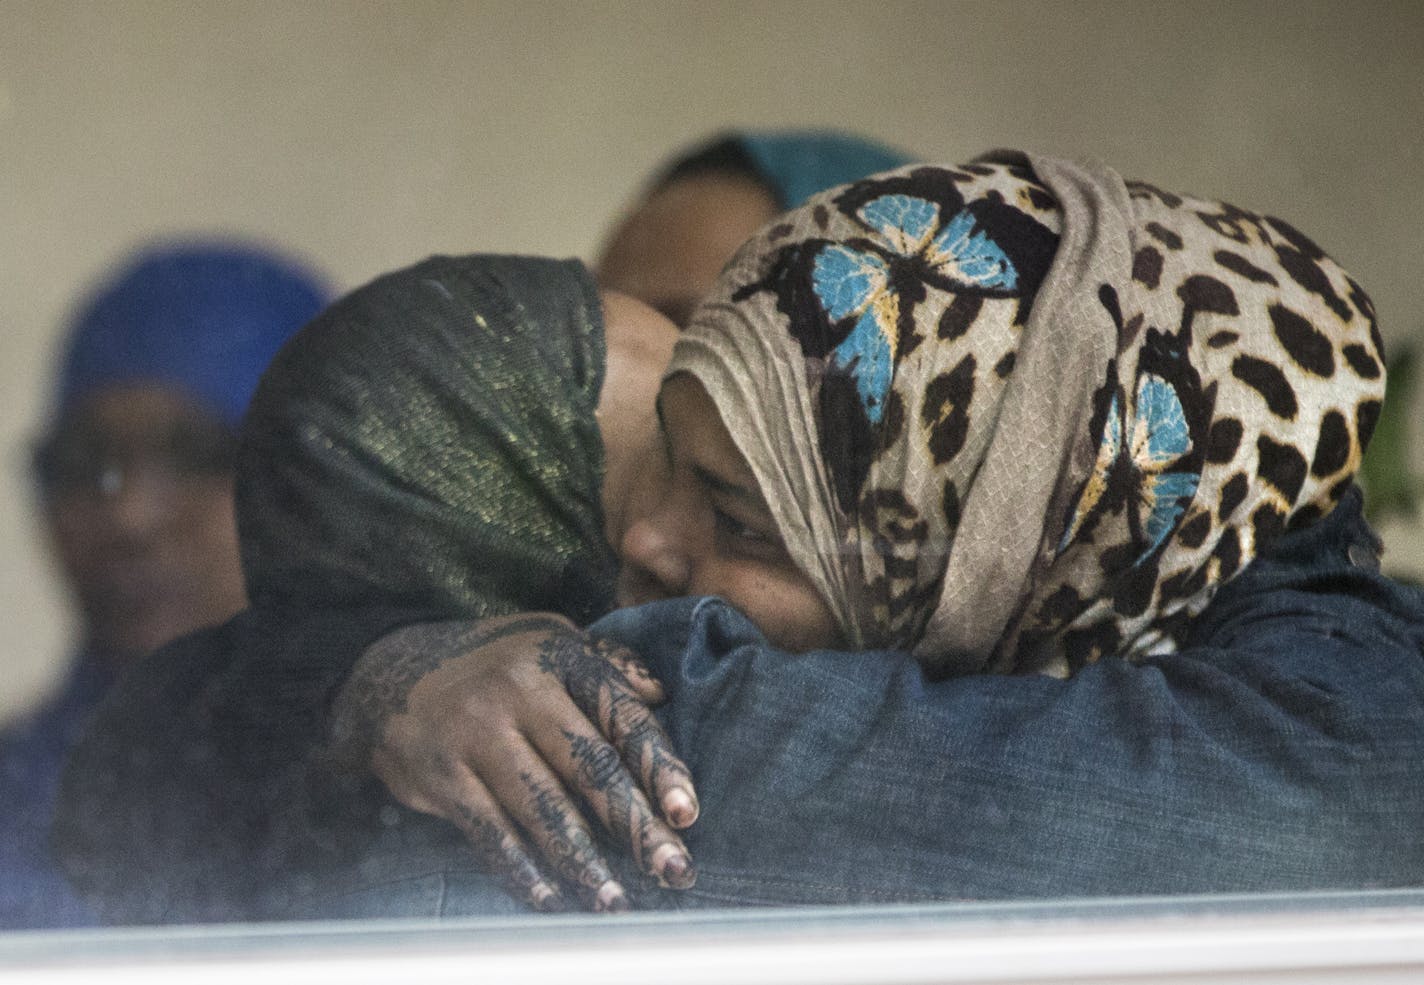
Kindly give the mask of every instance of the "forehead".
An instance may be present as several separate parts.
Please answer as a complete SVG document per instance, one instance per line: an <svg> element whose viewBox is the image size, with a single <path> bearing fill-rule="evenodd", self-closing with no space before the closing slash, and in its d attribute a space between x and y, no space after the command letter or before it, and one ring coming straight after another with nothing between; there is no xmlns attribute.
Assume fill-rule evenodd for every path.
<svg viewBox="0 0 1424 985"><path fill-rule="evenodd" d="M622 291L656 306L665 301L698 300L710 290L727 259L747 238L778 213L771 194L750 178L712 173L682 178L652 193L617 228L608 241L598 264L598 276L603 286Z"/></svg>
<svg viewBox="0 0 1424 985"><path fill-rule="evenodd" d="M690 373L683 372L672 375L664 382L658 398L658 411L668 445L675 458L723 481L757 491L758 487L753 472L724 423L717 407L701 383Z"/></svg>
<svg viewBox="0 0 1424 985"><path fill-rule="evenodd" d="M195 399L172 387L159 384L139 383L104 387L88 396L70 412L62 426L66 430L80 430L105 436L114 440L140 441L147 436L167 434L177 427L220 427L221 422Z"/></svg>

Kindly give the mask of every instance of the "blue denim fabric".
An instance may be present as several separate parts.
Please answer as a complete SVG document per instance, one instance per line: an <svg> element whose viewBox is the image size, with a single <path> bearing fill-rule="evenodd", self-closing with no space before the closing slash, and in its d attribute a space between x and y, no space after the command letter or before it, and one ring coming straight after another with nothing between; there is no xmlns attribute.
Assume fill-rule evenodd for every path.
<svg viewBox="0 0 1424 985"><path fill-rule="evenodd" d="M440 847L426 850L406 848L376 853L347 870L310 879L298 879L279 890L284 899L267 902L268 915L283 919L346 920L376 918L439 918L516 916L529 914L524 905L505 892L498 880L480 871L473 859L442 830L436 839ZM424 819L410 819L418 827L426 823Z"/></svg>
<svg viewBox="0 0 1424 985"><path fill-rule="evenodd" d="M641 905L670 907L1273 891L1424 885L1424 594L1378 576L1376 540L1361 518L1354 493L1325 523L1288 537L1219 594L1178 653L1133 664L1107 658L1070 679L976 676L929 683L904 653L776 652L742 615L717 599L684 599L614 613L593 627L640 650L670 691L660 716L697 781L703 814L686 839L700 869L697 887L684 893L644 890ZM433 916L504 912L509 903L466 863L436 863L417 873L426 881L370 879L339 894L342 915ZM321 887L302 904L317 916L331 896Z"/></svg>

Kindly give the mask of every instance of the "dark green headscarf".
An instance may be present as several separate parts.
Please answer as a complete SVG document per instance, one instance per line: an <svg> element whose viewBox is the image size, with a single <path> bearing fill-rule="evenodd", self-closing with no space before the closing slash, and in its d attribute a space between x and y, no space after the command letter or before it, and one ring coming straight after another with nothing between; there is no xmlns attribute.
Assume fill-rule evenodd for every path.
<svg viewBox="0 0 1424 985"><path fill-rule="evenodd" d="M486 617L521 610L549 609L583 621L608 608L614 560L604 537L600 497L604 457L594 413L604 374L605 351L599 298L591 276L579 262L507 256L436 257L376 280L333 305L282 350L262 380L244 427L236 496L244 566L254 607L406 606L445 616Z"/></svg>

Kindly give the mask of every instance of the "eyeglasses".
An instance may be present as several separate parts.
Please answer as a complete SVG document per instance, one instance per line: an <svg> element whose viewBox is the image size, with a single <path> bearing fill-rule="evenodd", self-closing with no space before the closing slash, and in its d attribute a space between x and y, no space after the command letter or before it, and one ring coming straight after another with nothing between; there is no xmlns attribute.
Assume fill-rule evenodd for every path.
<svg viewBox="0 0 1424 985"><path fill-rule="evenodd" d="M97 498L117 496L134 475L141 473L167 478L179 482L230 474L236 466L237 439L230 429L216 423L186 422L140 440L118 439L90 426L62 427L39 443L33 452L33 468L43 492L50 497L88 496Z"/></svg>

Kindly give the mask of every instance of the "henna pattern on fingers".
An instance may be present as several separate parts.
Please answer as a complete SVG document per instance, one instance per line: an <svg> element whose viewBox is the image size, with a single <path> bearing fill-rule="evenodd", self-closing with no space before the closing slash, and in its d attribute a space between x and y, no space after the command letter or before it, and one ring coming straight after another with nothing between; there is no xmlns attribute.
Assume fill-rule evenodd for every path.
<svg viewBox="0 0 1424 985"><path fill-rule="evenodd" d="M554 676L562 683L581 710L607 735L613 707L620 699L637 701L628 694L628 686L618 668L592 649L585 638L571 634L549 636L539 643L538 664L541 670Z"/></svg>
<svg viewBox="0 0 1424 985"><path fill-rule="evenodd" d="M618 754L608 743L563 729L564 736L569 740L572 758L576 764L580 785L606 794L617 787L626 785L627 781Z"/></svg>
<svg viewBox="0 0 1424 985"><path fill-rule="evenodd" d="M520 777L529 793L534 814L545 834L542 845L546 861L553 866L562 880L583 889L590 895L595 894L614 877L602 858L589 832L578 822L563 791L540 782L525 771Z"/></svg>
<svg viewBox="0 0 1424 985"><path fill-rule="evenodd" d="M542 912L560 912L565 906L558 889L545 878L514 835L461 803L457 808L460 823L479 866L486 872L498 876L508 893Z"/></svg>
<svg viewBox="0 0 1424 985"><path fill-rule="evenodd" d="M552 616L539 615L513 619L490 626L488 621L473 622L465 620L417 624L387 634L363 652L333 706L332 731L334 748L340 760L354 767L364 766L390 718L405 712L410 692L419 681L449 661L507 637L543 630L569 635L568 624Z"/></svg>
<svg viewBox="0 0 1424 985"><path fill-rule="evenodd" d="M697 877L689 856L677 842L657 837L661 826L648 798L662 798L676 787L686 795L663 806L683 827L696 817L689 771L673 753L668 738L644 701L634 691L622 667L648 673L642 663L625 648L580 636L565 635L548 638L540 642L539 667L559 679L586 717L596 723L608 742L564 730L578 785L588 799L603 798L605 822L612 837L623 844L639 870L657 877L665 885L687 888Z"/></svg>
<svg viewBox="0 0 1424 985"><path fill-rule="evenodd" d="M640 731L644 738L661 737L661 731L652 720L646 704L633 691L624 674L611 655L615 650L603 641L591 641L582 635L564 634L543 639L539 645L539 668L557 678L564 686L575 703L603 734L616 742L637 722L650 722L654 731Z"/></svg>
<svg viewBox="0 0 1424 985"><path fill-rule="evenodd" d="M559 679L580 709L619 750L623 764L637 777L643 790L653 797L675 786L692 789L691 774L671 749L671 743L646 704L633 691L620 665L647 675L646 667L624 648L606 640L590 640L583 635L564 634L543 639L539 647L539 667ZM633 845L635 856L641 858L637 845Z"/></svg>
<svg viewBox="0 0 1424 985"><path fill-rule="evenodd" d="M612 838L627 846L639 869L646 872L651 865L650 856L654 817L646 801L633 783L616 750L606 742L564 730L563 734L570 744L570 754L575 764L580 791L595 791L605 802L605 820Z"/></svg>
<svg viewBox="0 0 1424 985"><path fill-rule="evenodd" d="M681 761L671 753L667 736L655 719L645 708L640 708L641 715L621 729L621 742L624 760L629 769L637 773L646 789L658 791L674 785L682 785L690 788L692 784L691 773Z"/></svg>
<svg viewBox="0 0 1424 985"><path fill-rule="evenodd" d="M647 684L654 683L655 679L645 663L626 647L603 638L589 640L588 645L593 651L615 665L624 676L631 681Z"/></svg>

